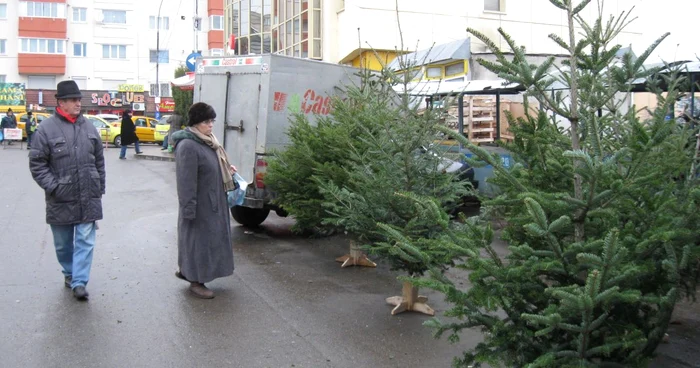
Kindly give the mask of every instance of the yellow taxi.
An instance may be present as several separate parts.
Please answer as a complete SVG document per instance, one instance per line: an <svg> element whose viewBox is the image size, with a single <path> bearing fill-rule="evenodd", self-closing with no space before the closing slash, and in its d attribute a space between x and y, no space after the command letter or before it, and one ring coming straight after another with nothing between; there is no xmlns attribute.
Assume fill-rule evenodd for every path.
<svg viewBox="0 0 700 368"><path fill-rule="evenodd" d="M84 114L84 117L94 125L98 130L100 132L102 141L105 142L114 144L117 147L121 147L121 131L120 127L114 125L99 117L94 115Z"/></svg>
<svg viewBox="0 0 700 368"><path fill-rule="evenodd" d="M27 139L26 131L25 127L29 117L26 113L16 113L17 121L17 128L22 130L23 139ZM33 116L36 120L39 125L44 119L46 119L52 115L48 113L36 112L32 112Z"/></svg>
<svg viewBox="0 0 700 368"><path fill-rule="evenodd" d="M154 135L155 135L156 126L158 121L153 118L142 116L133 116L132 120L135 126L137 136L140 142L156 142Z"/></svg>
<svg viewBox="0 0 700 368"><path fill-rule="evenodd" d="M164 141L166 135L168 134L170 127L169 123L167 122L168 118L172 115L163 115L158 121L155 129L154 136L155 141L161 143Z"/></svg>

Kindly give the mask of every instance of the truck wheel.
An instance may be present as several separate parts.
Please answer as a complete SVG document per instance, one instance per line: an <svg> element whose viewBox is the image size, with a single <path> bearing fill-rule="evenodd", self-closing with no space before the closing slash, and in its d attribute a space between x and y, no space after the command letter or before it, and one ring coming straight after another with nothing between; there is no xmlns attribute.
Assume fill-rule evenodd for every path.
<svg viewBox="0 0 700 368"><path fill-rule="evenodd" d="M231 213L235 221L242 225L250 227L255 227L261 224L267 217L270 211L269 209L262 209L252 208L240 206L235 206L231 208Z"/></svg>

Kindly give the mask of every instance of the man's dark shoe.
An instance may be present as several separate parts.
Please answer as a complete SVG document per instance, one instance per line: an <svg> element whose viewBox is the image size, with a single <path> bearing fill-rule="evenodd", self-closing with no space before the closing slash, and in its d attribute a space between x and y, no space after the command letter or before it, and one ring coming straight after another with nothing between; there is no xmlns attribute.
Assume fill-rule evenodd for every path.
<svg viewBox="0 0 700 368"><path fill-rule="evenodd" d="M126 160L126 157L119 157L119 159L124 160Z"/></svg>
<svg viewBox="0 0 700 368"><path fill-rule="evenodd" d="M136 152L136 154L143 154L143 151L138 151L140 152Z"/></svg>
<svg viewBox="0 0 700 368"><path fill-rule="evenodd" d="M89 295L89 294L84 286L78 286L73 289L73 294L76 299L81 300L87 300Z"/></svg>
<svg viewBox="0 0 700 368"><path fill-rule="evenodd" d="M65 276L64 279L64 284L66 288L70 288L71 287L72 277L70 276Z"/></svg>

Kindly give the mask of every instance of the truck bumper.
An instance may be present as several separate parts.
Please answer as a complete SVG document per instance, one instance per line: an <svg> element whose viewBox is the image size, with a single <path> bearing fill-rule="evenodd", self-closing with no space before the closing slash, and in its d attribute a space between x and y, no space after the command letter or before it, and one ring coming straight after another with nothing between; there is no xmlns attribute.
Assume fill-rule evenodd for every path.
<svg viewBox="0 0 700 368"><path fill-rule="evenodd" d="M250 197L246 197L244 200L243 205L245 207L254 208L258 208L262 209L264 206L264 202L262 199L258 199Z"/></svg>

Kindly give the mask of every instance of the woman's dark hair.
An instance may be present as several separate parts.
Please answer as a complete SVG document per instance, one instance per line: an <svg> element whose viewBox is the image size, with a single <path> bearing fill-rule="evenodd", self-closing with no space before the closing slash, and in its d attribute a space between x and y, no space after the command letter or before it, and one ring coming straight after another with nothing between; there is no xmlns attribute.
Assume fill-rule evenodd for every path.
<svg viewBox="0 0 700 368"><path fill-rule="evenodd" d="M215 119L216 115L215 111L212 106L202 102L198 102L191 106L188 112L188 118L187 125L192 126L211 119Z"/></svg>

